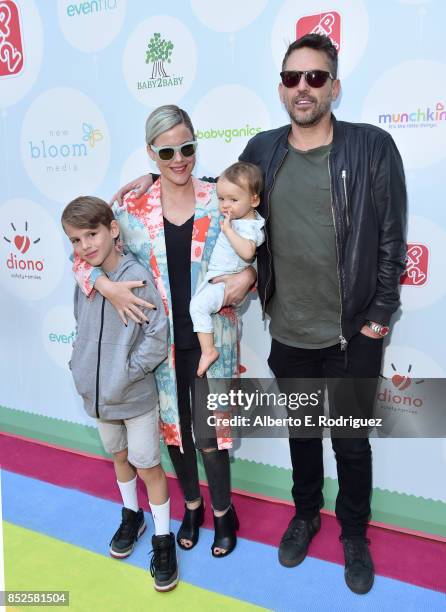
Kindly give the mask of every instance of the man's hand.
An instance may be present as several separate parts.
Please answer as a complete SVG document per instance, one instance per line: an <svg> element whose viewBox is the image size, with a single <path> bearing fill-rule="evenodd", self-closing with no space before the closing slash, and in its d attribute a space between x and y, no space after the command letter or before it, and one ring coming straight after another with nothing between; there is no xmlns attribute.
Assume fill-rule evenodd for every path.
<svg viewBox="0 0 446 612"><path fill-rule="evenodd" d="M117 311L122 322L127 325L128 318L132 320L136 323L142 323L150 321L141 309L142 308L156 309L156 306L134 295L132 289L144 286L146 281L126 281L116 282L110 281L104 274L95 281L95 289L108 300Z"/></svg>
<svg viewBox="0 0 446 612"><path fill-rule="evenodd" d="M244 299L249 291L256 281L257 275L255 270L250 266L241 272L234 274L223 275L212 279L212 283L225 282L225 292L223 306L238 306Z"/></svg>
<svg viewBox="0 0 446 612"><path fill-rule="evenodd" d="M114 194L109 203L111 207L116 200L120 205L124 196L130 191L135 190L135 194L137 198L141 197L152 186L153 182L151 173L140 177L128 183L119 189L119 191Z"/></svg>
<svg viewBox="0 0 446 612"><path fill-rule="evenodd" d="M365 325L361 328L360 333L374 339L381 339L382 337L381 335L376 333L372 330L371 330L369 326Z"/></svg>

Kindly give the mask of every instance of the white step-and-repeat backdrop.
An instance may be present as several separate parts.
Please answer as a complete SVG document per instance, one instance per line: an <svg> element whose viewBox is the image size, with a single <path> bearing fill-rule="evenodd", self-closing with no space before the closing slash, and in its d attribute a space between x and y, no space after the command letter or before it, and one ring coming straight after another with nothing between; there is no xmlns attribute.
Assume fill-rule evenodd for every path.
<svg viewBox="0 0 446 612"><path fill-rule="evenodd" d="M76 395L67 365L74 336L72 305L73 281L68 260L70 249L58 223L63 205L78 194L95 194L107 199L121 184L151 169L144 147L144 121L151 110L162 103L178 103L190 112L200 141L196 176L215 175L237 159L248 139L258 131L288 123L277 94L281 60L288 43L310 30L328 34L339 48L343 93L334 111L339 119L376 124L392 134L404 158L409 196L408 265L402 284L402 307L395 320L383 367L384 383L379 401L388 411L409 417L429 408L429 395L423 388L423 379L445 376L445 281L446 209L444 202L446 167L446 54L444 40L446 5L442 0L224 0L172 0L166 3L119 0L0 0L0 265L1 411L12 432L14 419L29 423L30 434L37 416L50 417L49 423L92 425ZM443 439L409 439L401 440L374 440L374 487L381 512L393 512L385 503L395 503L401 516L407 500L423 502L433 524L446 508L446 445ZM261 319L258 301L252 301L244 317L242 360L244 375L267 377L268 331ZM264 478L273 478L274 468L289 468L287 440L244 441L235 449L236 465L264 466ZM330 445L326 447L327 480L337 477ZM244 484L249 489L249 470L244 470ZM268 494L266 482L255 489Z"/></svg>

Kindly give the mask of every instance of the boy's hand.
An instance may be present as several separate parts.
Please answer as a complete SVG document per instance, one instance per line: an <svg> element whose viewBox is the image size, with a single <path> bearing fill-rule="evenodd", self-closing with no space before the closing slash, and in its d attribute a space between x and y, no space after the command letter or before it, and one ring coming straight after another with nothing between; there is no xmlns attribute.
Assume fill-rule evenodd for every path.
<svg viewBox="0 0 446 612"><path fill-rule="evenodd" d="M141 323L150 321L141 308L157 309L156 306L140 298L133 293L132 289L144 286L147 281L124 281L116 282L110 281L106 276L100 276L95 283L95 287L112 305L117 311L122 322L127 325L128 319L132 320L136 323Z"/></svg>
<svg viewBox="0 0 446 612"><path fill-rule="evenodd" d="M221 228L221 229L225 235L227 231L232 229L231 219L231 214L228 210L228 212L222 213L224 217L224 220L220 222Z"/></svg>

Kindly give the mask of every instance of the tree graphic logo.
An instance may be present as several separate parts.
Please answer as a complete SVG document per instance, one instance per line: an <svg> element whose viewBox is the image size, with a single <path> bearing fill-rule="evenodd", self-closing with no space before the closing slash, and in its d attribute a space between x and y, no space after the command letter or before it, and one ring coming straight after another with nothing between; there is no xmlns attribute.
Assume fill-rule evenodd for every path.
<svg viewBox="0 0 446 612"><path fill-rule="evenodd" d="M154 79L158 77L169 77L165 70L164 62L171 63L171 58L170 60L174 46L171 40L161 39L161 33L154 33L149 41L146 52L146 64L153 63L152 74L151 79Z"/></svg>

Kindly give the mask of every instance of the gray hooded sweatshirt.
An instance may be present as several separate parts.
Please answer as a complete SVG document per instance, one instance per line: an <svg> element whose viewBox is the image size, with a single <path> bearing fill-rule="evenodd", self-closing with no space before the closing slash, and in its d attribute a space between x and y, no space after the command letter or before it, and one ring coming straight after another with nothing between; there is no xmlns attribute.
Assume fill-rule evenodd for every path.
<svg viewBox="0 0 446 612"><path fill-rule="evenodd" d="M83 397L85 410L90 416L107 420L131 418L149 412L157 405L158 395L153 370L167 357L168 324L161 298L155 287L151 274L130 255L125 255L120 260L118 267L108 275L110 280L119 281L146 280L146 286L134 290L135 295L155 305L158 309L148 311L149 323L137 324L129 319L127 328L122 322L113 306L97 292L92 299L88 299L76 286L74 298L74 313L77 323L77 336L74 344L70 366L77 391Z"/></svg>

